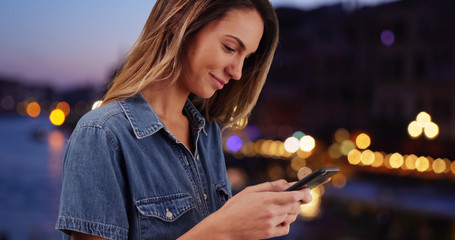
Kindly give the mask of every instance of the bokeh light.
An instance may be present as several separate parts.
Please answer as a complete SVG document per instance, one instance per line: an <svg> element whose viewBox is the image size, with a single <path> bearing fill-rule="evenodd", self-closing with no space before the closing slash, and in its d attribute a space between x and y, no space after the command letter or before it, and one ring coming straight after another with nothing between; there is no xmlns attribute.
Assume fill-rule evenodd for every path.
<svg viewBox="0 0 455 240"><path fill-rule="evenodd" d="M393 45L395 41L395 37L394 33L390 30L386 29L381 32L381 36L380 36L382 44L386 46L391 46Z"/></svg>
<svg viewBox="0 0 455 240"><path fill-rule="evenodd" d="M370 150L366 150L362 152L360 157L361 161L362 164L366 165L370 165L374 162L375 158L375 154Z"/></svg>
<svg viewBox="0 0 455 240"><path fill-rule="evenodd" d="M305 133L304 133L300 131L295 131L297 132L294 132L292 136L295 137L300 140L304 135L305 137Z"/></svg>
<svg viewBox="0 0 455 240"><path fill-rule="evenodd" d="M343 128L338 128L340 129L337 129L334 135L335 140L337 143L341 143L345 140L348 140L350 138L350 134L347 130Z"/></svg>
<svg viewBox="0 0 455 240"><path fill-rule="evenodd" d="M27 115L34 118L38 117L41 112L41 108L39 104L40 103L34 102L30 102L32 103L27 104L26 111Z"/></svg>
<svg viewBox="0 0 455 240"><path fill-rule="evenodd" d="M304 135L300 140L300 148L304 151L308 152L312 151L315 147L315 139L312 137L308 135Z"/></svg>
<svg viewBox="0 0 455 240"><path fill-rule="evenodd" d="M417 171L422 172L427 171L429 169L430 165L428 158L424 157L419 157L416 161L415 166L417 170Z"/></svg>
<svg viewBox="0 0 455 240"><path fill-rule="evenodd" d="M424 133L427 138L432 139L436 137L439 133L439 129L438 125L433 122L429 122L424 128Z"/></svg>
<svg viewBox="0 0 455 240"><path fill-rule="evenodd" d="M423 128L429 123L431 122L431 117L428 113L423 111L424 112L421 112L417 115L416 120L419 125Z"/></svg>
<svg viewBox="0 0 455 240"><path fill-rule="evenodd" d="M419 123L416 121L412 121L408 126L408 133L412 138L416 138L420 136L422 134L423 130Z"/></svg>
<svg viewBox="0 0 455 240"><path fill-rule="evenodd" d="M340 151L342 155L347 156L352 149L355 149L355 143L353 141L349 140L344 140L343 142L342 140L340 147Z"/></svg>
<svg viewBox="0 0 455 240"><path fill-rule="evenodd" d="M307 220L315 218L320 213L320 209L321 199L324 189L323 191L324 186L323 185L319 185L319 186L311 190L310 193L312 197L312 201L311 202L307 204L303 204L300 206L301 210L301 217L302 217Z"/></svg>
<svg viewBox="0 0 455 240"><path fill-rule="evenodd" d="M356 138L356 144L359 149L365 149L369 147L371 143L371 140L369 136L365 133L360 133Z"/></svg>
<svg viewBox="0 0 455 240"><path fill-rule="evenodd" d="M64 123L65 119L65 115L63 111L59 109L54 109L50 114L49 118L52 124L58 126L62 125Z"/></svg>
<svg viewBox="0 0 455 240"><path fill-rule="evenodd" d="M241 138L235 135L233 135L228 138L226 142L226 147L231 151L235 152L241 149L242 147L242 142Z"/></svg>
<svg viewBox="0 0 455 240"><path fill-rule="evenodd" d="M373 163L370 165L374 167L379 167L383 165L384 161L384 154L379 152L374 152L374 158L375 156Z"/></svg>
<svg viewBox="0 0 455 240"><path fill-rule="evenodd" d="M445 161L442 159L439 158L435 160L432 165L433 170L436 174L440 174L445 172L448 168Z"/></svg>
<svg viewBox="0 0 455 240"><path fill-rule="evenodd" d="M353 165L356 165L360 163L361 161L361 153L360 151L356 149L353 149L348 153L347 158L349 163Z"/></svg>
<svg viewBox="0 0 455 240"><path fill-rule="evenodd" d="M3 96L0 103L2 108L5 110L13 110L15 105L15 101L14 98L10 95L7 95Z"/></svg>
<svg viewBox="0 0 455 240"><path fill-rule="evenodd" d="M294 157L291 161L291 168L296 171L298 171L302 168L306 166L306 160L302 158L298 157Z"/></svg>
<svg viewBox="0 0 455 240"><path fill-rule="evenodd" d="M70 106L67 102L63 101L61 102L59 102L56 107L58 109L62 110L65 115L65 116L69 116L68 115L70 112Z"/></svg>
<svg viewBox="0 0 455 240"><path fill-rule="evenodd" d="M297 152L300 147L300 142L297 138L292 136L292 137L287 138L284 143L284 147L286 151L290 153L294 153Z"/></svg>
<svg viewBox="0 0 455 240"><path fill-rule="evenodd" d="M405 164L407 168L407 169L412 170L416 169L416 162L418 158L416 155L412 154L411 154L407 156L405 160Z"/></svg>
<svg viewBox="0 0 455 240"><path fill-rule="evenodd" d="M403 157L402 155L398 153L395 153L391 155L389 160L390 164L391 167L395 169L399 168L403 165L404 161Z"/></svg>

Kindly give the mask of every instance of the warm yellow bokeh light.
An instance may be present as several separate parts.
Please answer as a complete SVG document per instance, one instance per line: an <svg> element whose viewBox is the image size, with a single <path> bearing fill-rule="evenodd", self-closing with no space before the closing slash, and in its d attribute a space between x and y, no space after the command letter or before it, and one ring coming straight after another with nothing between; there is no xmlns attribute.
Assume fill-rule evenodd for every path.
<svg viewBox="0 0 455 240"><path fill-rule="evenodd" d="M302 168L306 166L306 160L302 158L296 157L291 160L291 168L296 171L298 171Z"/></svg>
<svg viewBox="0 0 455 240"><path fill-rule="evenodd" d="M348 131L346 129L342 128L338 129L337 129L334 135L335 139L335 140L337 143L341 143L345 140L349 139L350 135Z"/></svg>
<svg viewBox="0 0 455 240"><path fill-rule="evenodd" d="M304 135L300 140L300 148L304 151L308 152L312 151L315 147L315 142L314 138L309 135Z"/></svg>
<svg viewBox="0 0 455 240"><path fill-rule="evenodd" d="M446 164L446 162L442 159L439 158L435 160L434 161L432 165L433 171L438 174L443 173L445 172L448 167Z"/></svg>
<svg viewBox="0 0 455 240"><path fill-rule="evenodd" d="M408 133L411 137L415 138L419 137L422 133L423 132L423 128L415 121L412 121L408 126Z"/></svg>
<svg viewBox="0 0 455 240"><path fill-rule="evenodd" d="M370 150L366 150L362 152L360 157L361 159L362 164L366 165L370 165L374 162L375 158L375 154Z"/></svg>
<svg viewBox="0 0 455 240"><path fill-rule="evenodd" d="M287 138L284 143L284 147L287 152L293 153L297 152L297 151L300 147L300 142L297 138L292 136L292 137Z"/></svg>
<svg viewBox="0 0 455 240"><path fill-rule="evenodd" d="M431 122L431 117L428 113L424 112L420 112L417 116L416 119L417 123L423 128L429 123Z"/></svg>
<svg viewBox="0 0 455 240"><path fill-rule="evenodd" d="M331 177L331 181L332 185L336 188L342 188L346 185L347 181L346 176L340 172L341 173L335 174L335 175Z"/></svg>
<svg viewBox="0 0 455 240"><path fill-rule="evenodd" d="M58 109L62 110L64 112L65 116L69 116L68 115L70 112L70 107L68 103L63 101L64 102L59 102L56 107Z"/></svg>
<svg viewBox="0 0 455 240"><path fill-rule="evenodd" d="M425 157L419 157L416 161L415 165L417 170L417 171L422 172L426 171L428 170L430 166L429 159Z"/></svg>
<svg viewBox="0 0 455 240"><path fill-rule="evenodd" d="M386 168L391 169L392 167L390 164L390 156L391 158L392 154L386 154L384 158L384 165Z"/></svg>
<svg viewBox="0 0 455 240"><path fill-rule="evenodd" d="M398 153L395 153L391 155L389 160L390 164L391 167L396 169L401 167L403 165L404 161L403 157L402 155Z"/></svg>
<svg viewBox="0 0 455 240"><path fill-rule="evenodd" d="M65 119L65 115L63 111L59 109L54 109L50 114L49 118L52 124L58 126L62 125L64 123Z"/></svg>
<svg viewBox="0 0 455 240"><path fill-rule="evenodd" d="M436 137L439 133L439 129L438 125L433 122L429 122L424 128L424 133L427 138L432 139Z"/></svg>
<svg viewBox="0 0 455 240"><path fill-rule="evenodd" d="M307 152L302 150L303 149L299 149L297 152L297 156L301 158L304 158L305 159L311 156L312 152L312 151Z"/></svg>
<svg viewBox="0 0 455 240"><path fill-rule="evenodd" d="M306 219L312 219L316 217L319 213L320 212L321 196L319 190L318 192L316 187L315 189L311 190L310 195L311 193L312 199L313 200L309 203L300 205L301 213L301 217L305 218ZM317 188L322 187L324 187L321 185Z"/></svg>
<svg viewBox="0 0 455 240"><path fill-rule="evenodd" d="M341 157L342 155L340 151L340 144L338 143L333 143L328 149L328 153L331 158L333 159L337 159Z"/></svg>
<svg viewBox="0 0 455 240"><path fill-rule="evenodd" d="M455 173L455 160L454 162L452 162L450 167L451 169L451 171L454 175Z"/></svg>
<svg viewBox="0 0 455 240"><path fill-rule="evenodd" d="M405 164L407 168L407 169L412 170L416 169L416 162L418 158L416 155L412 154L408 156L407 156L405 160Z"/></svg>
<svg viewBox="0 0 455 240"><path fill-rule="evenodd" d="M360 151L356 149L353 149L348 153L347 158L349 163L353 165L356 165L360 163L361 161L361 153Z"/></svg>
<svg viewBox="0 0 455 240"><path fill-rule="evenodd" d="M342 140L340 147L340 151L342 155L347 156L351 150L355 149L355 143L350 140L344 140L343 142Z"/></svg>
<svg viewBox="0 0 455 240"><path fill-rule="evenodd" d="M362 133L358 135L356 139L356 144L359 149L365 149L369 147L371 143L371 139L367 134L363 133Z"/></svg>
<svg viewBox="0 0 455 240"><path fill-rule="evenodd" d="M375 156L374 162L370 165L374 167L379 167L383 165L384 159L384 154L383 154L379 152L374 152L374 158Z"/></svg>
<svg viewBox="0 0 455 240"><path fill-rule="evenodd" d="M41 109L40 105L36 102L32 102L28 104L27 103L26 112L29 116L34 118L39 116L40 112L41 114Z"/></svg>

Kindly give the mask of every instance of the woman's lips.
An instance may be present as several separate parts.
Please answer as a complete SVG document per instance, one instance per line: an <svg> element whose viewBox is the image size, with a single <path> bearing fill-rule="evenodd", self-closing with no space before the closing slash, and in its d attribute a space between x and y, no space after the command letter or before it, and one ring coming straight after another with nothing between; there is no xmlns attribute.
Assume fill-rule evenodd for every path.
<svg viewBox="0 0 455 240"><path fill-rule="evenodd" d="M218 78L211 74L210 74L215 83L217 89L220 89L218 90L222 89L225 84L227 84L228 81L224 81Z"/></svg>

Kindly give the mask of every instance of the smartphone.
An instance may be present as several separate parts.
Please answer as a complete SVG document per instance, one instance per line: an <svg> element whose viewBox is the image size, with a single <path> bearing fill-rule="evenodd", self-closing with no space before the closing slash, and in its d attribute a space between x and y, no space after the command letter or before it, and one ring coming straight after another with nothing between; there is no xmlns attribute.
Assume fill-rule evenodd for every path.
<svg viewBox="0 0 455 240"><path fill-rule="evenodd" d="M332 166L328 167L324 167L320 168L315 171L314 171L307 176L303 178L293 185L284 191L289 191L298 190L304 188L309 188L311 189L321 184L335 174L339 172L339 167L335 166Z"/></svg>

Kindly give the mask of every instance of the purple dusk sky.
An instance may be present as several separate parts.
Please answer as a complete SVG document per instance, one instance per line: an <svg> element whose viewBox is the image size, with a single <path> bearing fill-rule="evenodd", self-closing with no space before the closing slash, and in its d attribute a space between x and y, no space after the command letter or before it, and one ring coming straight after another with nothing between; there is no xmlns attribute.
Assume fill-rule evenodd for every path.
<svg viewBox="0 0 455 240"><path fill-rule="evenodd" d="M92 1L88 0L70 1L44 0L33 1L13 0L1 0L0 6L0 75L21 79L27 83L39 83L46 84L58 89L65 89L87 85L98 86L105 82L119 60L135 42L155 2L151 0L137 0L132 3L116 0L100 0ZM384 1L389 2L393 0L270 0L275 7L284 6L292 6L304 9L310 9L329 4L353 2L362 5L374 5Z"/></svg>

